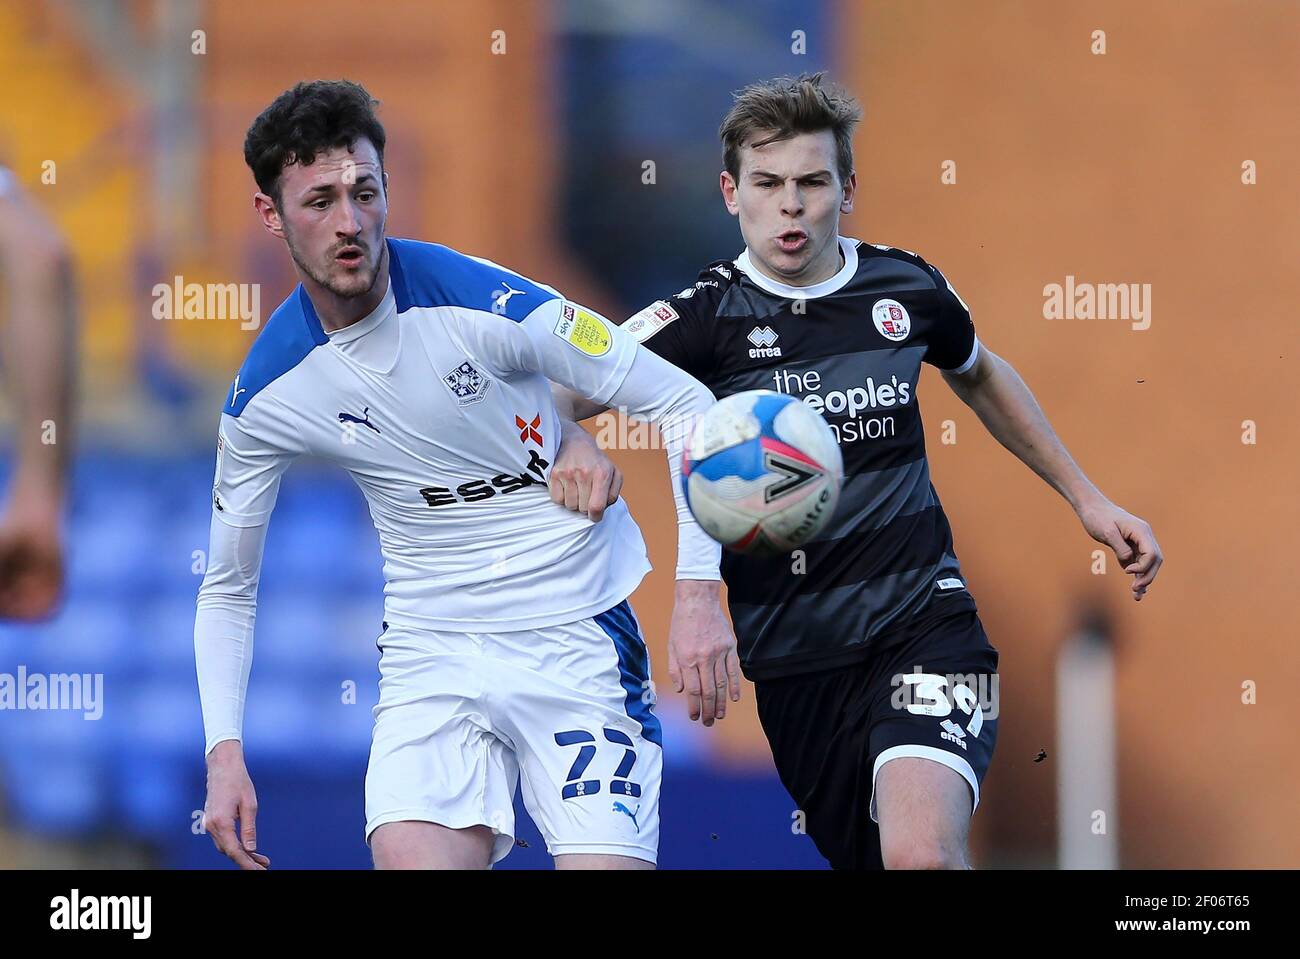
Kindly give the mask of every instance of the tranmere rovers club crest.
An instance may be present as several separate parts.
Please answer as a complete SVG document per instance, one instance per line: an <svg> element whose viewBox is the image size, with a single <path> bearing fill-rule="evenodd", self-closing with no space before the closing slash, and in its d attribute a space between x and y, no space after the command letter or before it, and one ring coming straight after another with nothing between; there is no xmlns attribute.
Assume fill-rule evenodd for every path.
<svg viewBox="0 0 1300 959"><path fill-rule="evenodd" d="M459 405L464 406L478 402L486 396L492 381L477 370L469 361L465 361L443 377L443 381L456 397Z"/></svg>

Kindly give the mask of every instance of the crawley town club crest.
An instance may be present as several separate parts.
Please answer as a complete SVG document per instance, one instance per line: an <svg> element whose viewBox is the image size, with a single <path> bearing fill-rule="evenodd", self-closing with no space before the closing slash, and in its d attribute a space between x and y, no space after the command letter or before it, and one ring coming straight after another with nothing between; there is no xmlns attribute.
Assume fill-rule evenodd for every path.
<svg viewBox="0 0 1300 959"><path fill-rule="evenodd" d="M910 317L905 307L897 301L892 299L883 299L876 302L872 310L872 315L875 326L882 336L893 342L899 342L907 338L910 332Z"/></svg>
<svg viewBox="0 0 1300 959"><path fill-rule="evenodd" d="M492 381L479 372L469 361L465 361L443 377L443 381L456 397L459 405L464 406L478 402L486 396Z"/></svg>

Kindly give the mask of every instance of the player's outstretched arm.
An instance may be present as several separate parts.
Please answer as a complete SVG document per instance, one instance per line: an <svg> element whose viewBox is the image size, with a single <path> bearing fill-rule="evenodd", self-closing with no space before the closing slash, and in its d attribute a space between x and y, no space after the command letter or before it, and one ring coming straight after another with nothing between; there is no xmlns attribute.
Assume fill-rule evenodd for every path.
<svg viewBox="0 0 1300 959"><path fill-rule="evenodd" d="M689 430L715 400L709 390L698 380L641 346L628 333L582 307L556 298L533 311L521 323L506 321L479 329L492 332L502 366L539 373L592 403L656 423L668 455L671 488L677 512L679 532L676 603L669 637L670 673L679 692L688 693L691 715L708 725L725 715L727 699L739 700L739 666L734 633L721 608L719 567L721 547L697 525L687 506L680 482L681 460Z"/></svg>
<svg viewBox="0 0 1300 959"><path fill-rule="evenodd" d="M204 828L218 849L243 869L257 870L269 867L270 860L256 852L256 797L244 760L241 740L244 698L251 664L257 588L266 523L245 527L231 526L215 514L218 510L214 505L207 570L198 595L194 637L197 675L206 734L207 792L204 811Z"/></svg>
<svg viewBox="0 0 1300 959"><path fill-rule="evenodd" d="M975 364L963 374L943 373L946 382L978 416L993 436L1056 490L1071 504L1088 534L1113 550L1124 571L1135 576L1132 586L1134 599L1140 601L1163 563L1163 555L1149 524L1109 501L1077 465L1055 433L1035 397L1011 365L981 344Z"/></svg>
<svg viewBox="0 0 1300 959"><path fill-rule="evenodd" d="M689 717L710 727L715 720L725 718L728 700L740 701L740 672L734 632L722 609L719 566L721 547L701 530L688 509L681 486L680 470L685 444L696 421L715 401L710 391L697 380L644 347L638 346L626 379L610 399L609 406L633 416L642 416L656 423L667 452L671 482L679 525L679 542L674 607L669 636L669 674L676 691L687 695Z"/></svg>
<svg viewBox="0 0 1300 959"><path fill-rule="evenodd" d="M0 167L0 290L6 291L3 313L7 319L5 355L9 358L4 378L9 385L15 410L16 466L4 511L0 518L0 616L28 619L44 618L54 612L62 585L62 553L60 531L68 457L72 442L72 408L77 310L71 255L59 231L20 189L10 172Z"/></svg>
<svg viewBox="0 0 1300 959"><path fill-rule="evenodd" d="M208 791L204 814L205 826L217 848L244 869L266 869L271 861L256 852L256 798L243 760L242 731L245 697L251 668L257 592L266 533L277 496L281 476L298 452L284 447L285 430L249 406L240 417L223 413L218 438L207 565L197 598L194 637L196 668L206 740Z"/></svg>

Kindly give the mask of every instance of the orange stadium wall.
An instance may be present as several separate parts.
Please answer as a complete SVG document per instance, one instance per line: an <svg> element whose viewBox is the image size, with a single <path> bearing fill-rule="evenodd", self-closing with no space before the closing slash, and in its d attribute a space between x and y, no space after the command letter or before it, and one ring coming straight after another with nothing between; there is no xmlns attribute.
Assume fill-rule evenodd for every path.
<svg viewBox="0 0 1300 959"><path fill-rule="evenodd" d="M1002 727L975 833L986 850L1050 862L1055 842L1054 662L1080 604L1099 602L1112 618L1117 642L1119 809L1106 811L1127 867L1256 867L1300 864L1300 829L1295 814L1300 775L1293 739L1299 658L1295 607L1296 479L1300 459L1293 366L1300 354L1294 307L1300 290L1295 97L1300 65L1300 7L1288 2L1051 4L913 1L840 4L837 58L844 82L866 100L867 118L855 139L860 202L843 229L850 235L917 251L942 268L970 305L981 340L1018 369L1081 466L1110 498L1153 524L1168 564L1142 603L1134 603L1111 555L1104 575L1091 574L1093 544L1062 499L996 443L931 369L919 390L934 477L987 630L1002 656ZM1151 284L1149 329L1124 320L1045 320L1044 286L1077 281ZM1255 161L1257 184L1243 184L1243 162ZM944 161L955 163L956 184L941 183ZM955 423L956 443L939 442L946 420ZM1242 703L1247 681L1257 684L1257 704ZM1242 442L1247 419L1257 425L1256 443ZM1097 30L1105 32L1106 53L1093 53Z"/></svg>

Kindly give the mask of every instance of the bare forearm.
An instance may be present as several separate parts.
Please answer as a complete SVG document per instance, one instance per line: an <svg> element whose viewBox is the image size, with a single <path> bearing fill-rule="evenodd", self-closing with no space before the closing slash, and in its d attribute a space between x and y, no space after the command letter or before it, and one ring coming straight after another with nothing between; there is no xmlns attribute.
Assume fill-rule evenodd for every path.
<svg viewBox="0 0 1300 959"><path fill-rule="evenodd" d="M15 477L15 492L30 491L58 495L62 491L72 439L71 410L75 355L76 301L71 263L65 250L57 244L22 250L8 244L1 250L9 293L6 309L7 370L15 411L15 433L19 467Z"/></svg>
<svg viewBox="0 0 1300 959"><path fill-rule="evenodd" d="M964 374L944 373L944 378L963 401L973 409L994 437L1054 488L1070 503L1091 538L1112 548L1125 573L1133 574L1133 598L1140 601L1160 569L1164 558L1149 523L1111 503L1086 477L1053 431L1036 399L1013 368L986 348L981 348L976 367Z"/></svg>
<svg viewBox="0 0 1300 959"><path fill-rule="evenodd" d="M959 397L974 411L992 435L1006 448L1061 494L1077 512L1088 504L1104 497L1078 466L1055 433L1031 391L1012 367L999 357L990 354L991 367L988 375L981 381L967 384L954 377L945 377Z"/></svg>
<svg viewBox="0 0 1300 959"><path fill-rule="evenodd" d="M677 579L675 586L675 597L678 602L694 603L719 604L721 597L721 580L707 579Z"/></svg>
<svg viewBox="0 0 1300 959"><path fill-rule="evenodd" d="M207 763L209 767L222 764L243 764L244 760L242 744L238 739L229 739L221 741L210 749L206 757Z"/></svg>

